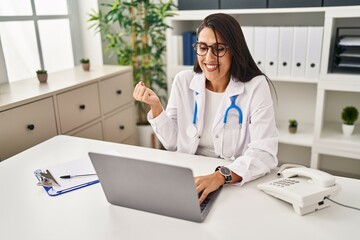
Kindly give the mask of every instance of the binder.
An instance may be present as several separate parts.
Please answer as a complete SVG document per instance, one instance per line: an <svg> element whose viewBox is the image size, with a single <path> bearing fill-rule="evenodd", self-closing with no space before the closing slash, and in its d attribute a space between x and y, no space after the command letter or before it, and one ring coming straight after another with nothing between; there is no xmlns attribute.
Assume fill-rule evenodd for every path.
<svg viewBox="0 0 360 240"><path fill-rule="evenodd" d="M193 36L194 32L183 32L182 37L183 35L183 65L193 65L193 53L194 51L191 45L193 40Z"/></svg>
<svg viewBox="0 0 360 240"><path fill-rule="evenodd" d="M34 171L36 178L40 181L41 176L45 177L52 182L52 186L43 186L44 190L46 191L49 196L56 196L82 188L98 183L99 181L92 164L89 158L84 159L79 159L56 165L48 167L49 168L38 169ZM95 174L90 176L85 176L75 177L68 179L63 179L59 176L68 175L77 175L79 174Z"/></svg>
<svg viewBox="0 0 360 240"><path fill-rule="evenodd" d="M254 60L261 71L265 72L265 50L266 42L265 44L266 38L266 28L264 27L254 27L254 57L253 55Z"/></svg>
<svg viewBox="0 0 360 240"><path fill-rule="evenodd" d="M307 56L306 60L305 77L308 79L318 79L319 77L320 71L320 67L321 55L322 45L323 27L309 27L308 32Z"/></svg>
<svg viewBox="0 0 360 240"><path fill-rule="evenodd" d="M277 75L278 61L279 38L279 27L266 27L266 35L265 58L266 62L265 69L265 73L270 77L276 77Z"/></svg>
<svg viewBox="0 0 360 240"><path fill-rule="evenodd" d="M290 77L291 73L292 58L293 46L293 38L294 28L292 27L280 27L279 32L279 48L278 69L278 76L281 77Z"/></svg>
<svg viewBox="0 0 360 240"><path fill-rule="evenodd" d="M243 29L242 30L243 34L246 41L247 46L252 56L254 55L254 27L250 26L245 26L241 28Z"/></svg>
<svg viewBox="0 0 360 240"><path fill-rule="evenodd" d="M292 66L291 73L292 77L297 78L304 78L305 76L306 53L307 48L308 32L308 27L295 27L294 30L293 47Z"/></svg>
<svg viewBox="0 0 360 240"><path fill-rule="evenodd" d="M196 32L192 32L191 39L190 49L191 53L191 64L189 65L194 65L196 57L197 57L196 53L193 48L192 45L197 42Z"/></svg>

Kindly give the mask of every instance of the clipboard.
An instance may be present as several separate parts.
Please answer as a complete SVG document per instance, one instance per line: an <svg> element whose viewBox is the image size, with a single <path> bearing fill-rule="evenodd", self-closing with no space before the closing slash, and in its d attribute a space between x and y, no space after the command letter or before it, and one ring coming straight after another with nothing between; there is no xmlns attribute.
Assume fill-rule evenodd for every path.
<svg viewBox="0 0 360 240"><path fill-rule="evenodd" d="M79 159L48 167L46 168L34 170L35 177L41 182L45 179L48 184L42 186L49 196L56 196L82 188L98 183L99 181L91 162L89 158L84 159ZM86 176L76 177L68 179L63 179L59 176L67 175L71 175L86 174L95 174L90 176Z"/></svg>

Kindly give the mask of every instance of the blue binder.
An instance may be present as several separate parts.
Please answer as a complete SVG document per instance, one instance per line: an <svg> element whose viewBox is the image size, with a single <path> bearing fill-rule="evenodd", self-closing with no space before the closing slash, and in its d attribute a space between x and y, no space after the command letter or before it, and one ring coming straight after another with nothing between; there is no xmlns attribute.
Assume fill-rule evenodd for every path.
<svg viewBox="0 0 360 240"><path fill-rule="evenodd" d="M183 32L183 65L193 65L195 57L194 55L194 51L192 47L192 44L194 40L194 37L193 37L195 33L193 32ZM196 35L195 37L195 42L196 40Z"/></svg>

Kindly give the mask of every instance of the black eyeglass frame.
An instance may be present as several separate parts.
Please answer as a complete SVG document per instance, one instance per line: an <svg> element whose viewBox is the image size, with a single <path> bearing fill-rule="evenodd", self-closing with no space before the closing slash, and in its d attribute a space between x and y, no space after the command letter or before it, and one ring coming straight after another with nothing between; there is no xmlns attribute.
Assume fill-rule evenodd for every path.
<svg viewBox="0 0 360 240"><path fill-rule="evenodd" d="M205 56L208 52L209 48L211 48L213 54L217 57L221 57L225 56L225 53L226 55L228 48L229 50L229 46L221 43L214 44L211 46L209 46L205 43L199 42L195 42L197 43L193 43L192 46L193 49L198 56ZM200 43L201 44L207 47L207 49L205 53L205 54L202 55L197 52L197 47ZM225 49L223 54L221 55L217 55L219 54L215 53L214 48L216 45L218 46L221 45L225 48L223 49Z"/></svg>

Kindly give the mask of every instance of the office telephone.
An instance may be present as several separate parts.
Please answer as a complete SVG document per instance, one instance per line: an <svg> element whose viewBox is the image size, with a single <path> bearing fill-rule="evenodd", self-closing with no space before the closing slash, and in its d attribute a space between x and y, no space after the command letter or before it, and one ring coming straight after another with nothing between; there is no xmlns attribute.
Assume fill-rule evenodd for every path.
<svg viewBox="0 0 360 240"><path fill-rule="evenodd" d="M269 182L259 184L257 187L266 193L292 204L296 213L300 215L304 215L324 208L329 206L329 201L324 201L325 197L330 197L334 196L339 192L341 188L339 184L335 183L335 177L322 171L305 167L295 167L291 168L288 168L280 172L281 177Z"/></svg>

